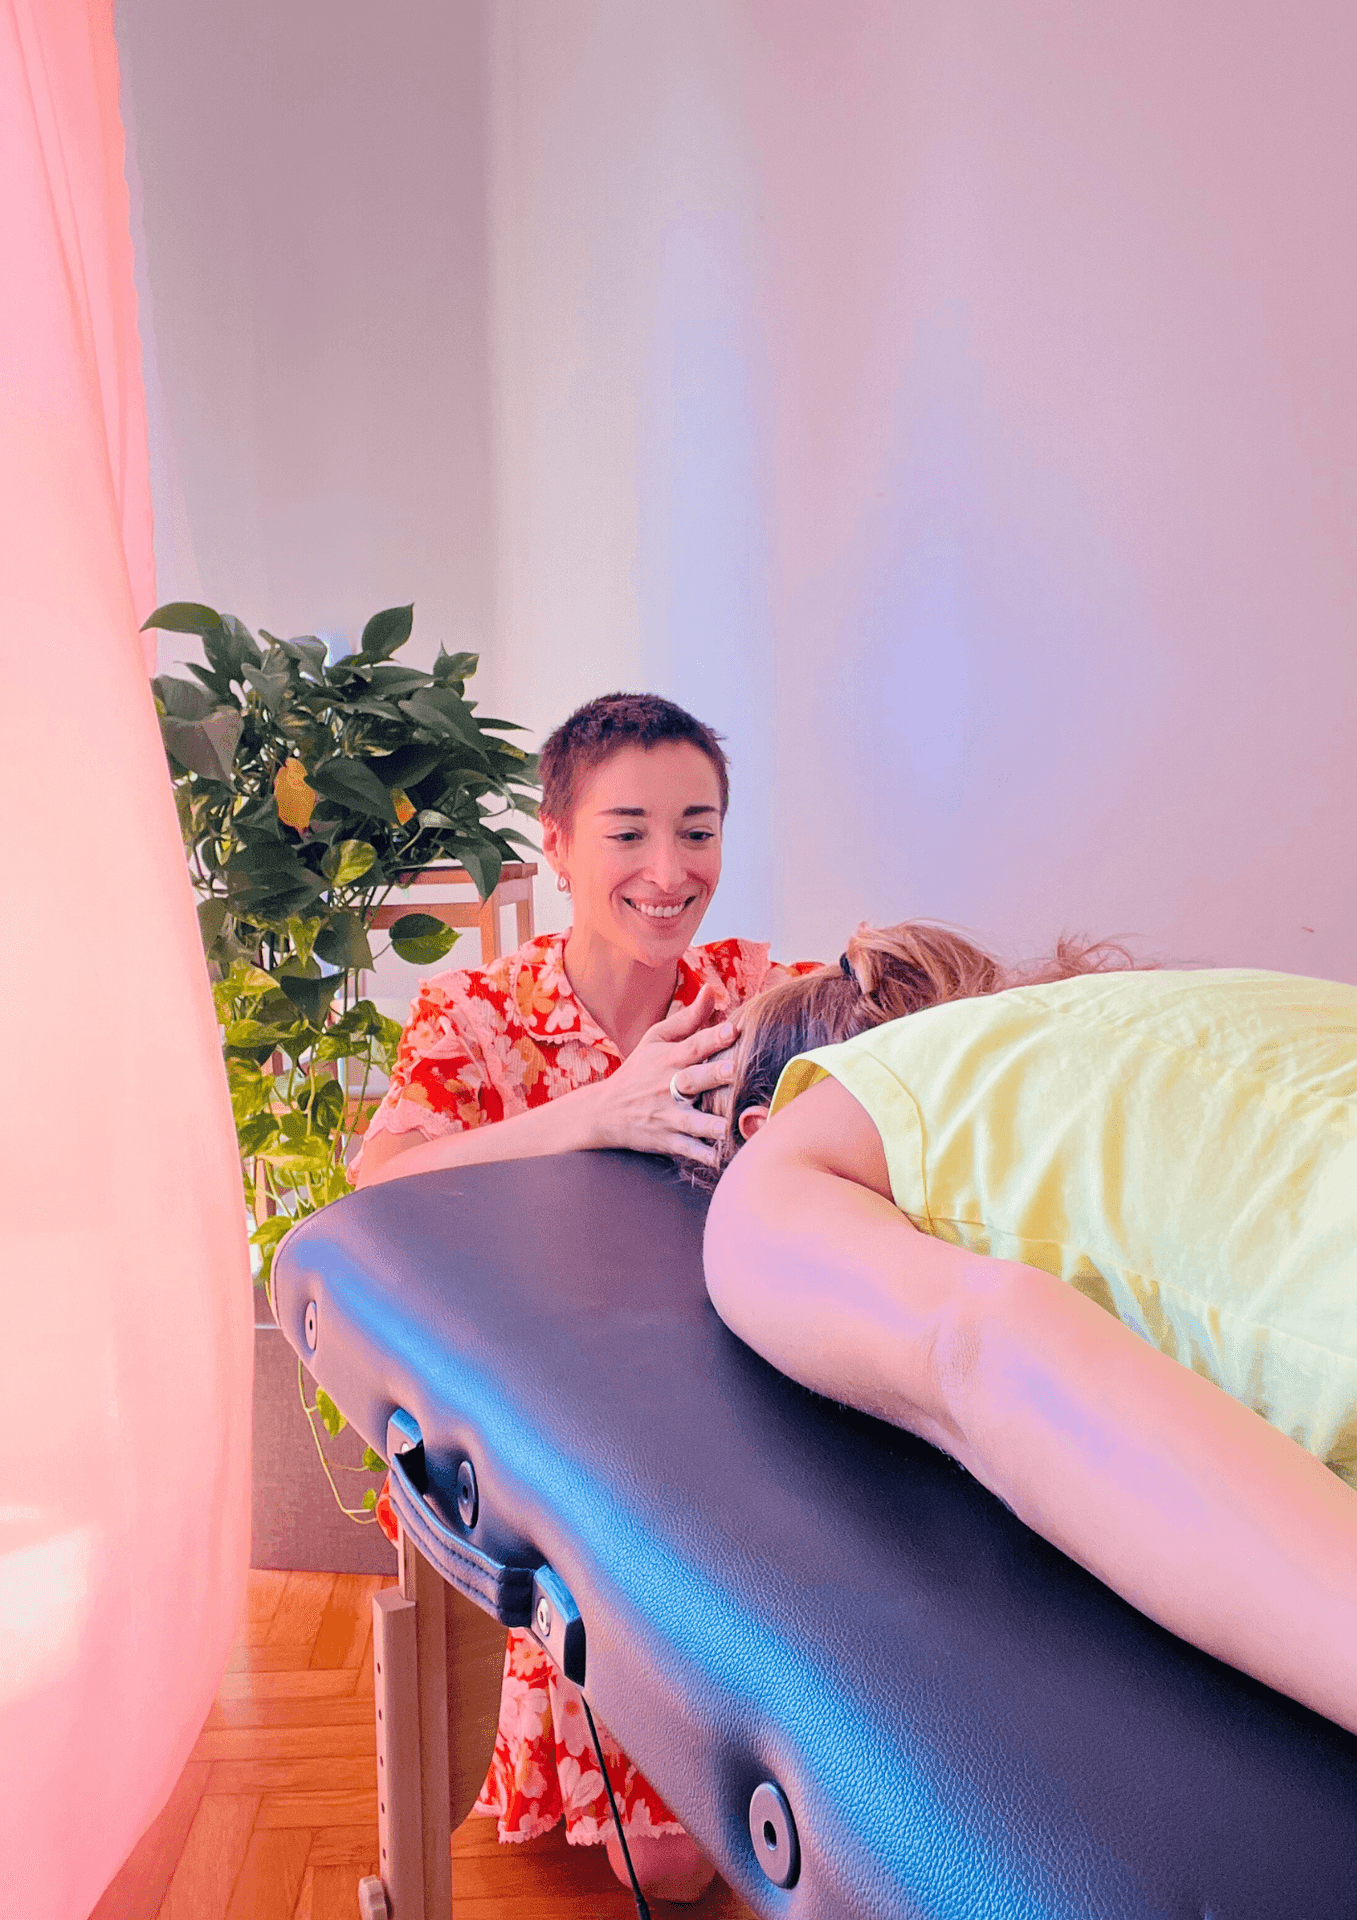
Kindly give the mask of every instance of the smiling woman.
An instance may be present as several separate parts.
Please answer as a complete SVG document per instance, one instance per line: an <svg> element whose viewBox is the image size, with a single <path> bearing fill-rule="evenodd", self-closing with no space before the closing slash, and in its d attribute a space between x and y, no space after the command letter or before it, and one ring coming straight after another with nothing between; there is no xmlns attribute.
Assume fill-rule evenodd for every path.
<svg viewBox="0 0 1357 1920"><path fill-rule="evenodd" d="M721 832L729 796L726 758L712 729L658 696L616 694L579 708L547 741L541 753L543 852L575 909L569 933L542 936L488 967L449 971L423 983L405 1029L389 1092L369 1127L358 1184L463 1164L605 1147L669 1154L710 1168L725 1122L685 1102L730 1082L731 1015L754 993L815 966L776 967L763 943L732 939L698 947L692 943L721 876ZM572 1843L606 1842L618 1877L626 1879L578 1695L529 1635L510 1633L496 1752L477 1810L498 1815L501 1839L526 1839L547 1831L564 1814ZM711 1879L711 1868L661 1799L600 1729L628 1845L644 1890L662 1899L695 1899ZM378 1517L395 1527L384 1499Z"/></svg>

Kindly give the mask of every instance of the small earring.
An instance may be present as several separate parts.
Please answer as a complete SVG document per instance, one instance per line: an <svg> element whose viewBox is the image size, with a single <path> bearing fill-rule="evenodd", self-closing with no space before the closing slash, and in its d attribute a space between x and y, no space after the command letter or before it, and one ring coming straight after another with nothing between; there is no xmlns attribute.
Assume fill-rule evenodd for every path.
<svg viewBox="0 0 1357 1920"><path fill-rule="evenodd" d="M570 885L567 875L563 874L558 874L557 881L558 890L563 893L569 893L570 889Z"/></svg>

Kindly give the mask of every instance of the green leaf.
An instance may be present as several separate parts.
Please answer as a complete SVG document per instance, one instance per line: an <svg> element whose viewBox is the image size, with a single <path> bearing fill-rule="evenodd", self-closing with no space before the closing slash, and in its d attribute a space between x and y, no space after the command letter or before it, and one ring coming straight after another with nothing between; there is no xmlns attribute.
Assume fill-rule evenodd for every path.
<svg viewBox="0 0 1357 1920"><path fill-rule="evenodd" d="M365 1040L354 1035L337 1031L336 1027L327 1026L323 1035L314 1045L310 1057L314 1063L330 1062L357 1057L365 1053Z"/></svg>
<svg viewBox="0 0 1357 1920"><path fill-rule="evenodd" d="M295 1223L293 1217L286 1213L278 1213L265 1218L250 1235L250 1243L264 1250L269 1250L276 1246Z"/></svg>
<svg viewBox="0 0 1357 1920"><path fill-rule="evenodd" d="M235 757L243 727L243 717L233 708L217 708L201 721L182 721L164 715L160 722L162 737L166 749L181 766L210 780L231 784Z"/></svg>
<svg viewBox="0 0 1357 1920"><path fill-rule="evenodd" d="M318 677L322 675L327 656L326 644L316 636L309 635L288 639L279 639L261 630L261 636L280 648L306 672Z"/></svg>
<svg viewBox="0 0 1357 1920"><path fill-rule="evenodd" d="M487 900L499 882L503 861L500 850L486 841L477 848L462 847L458 849L458 857L461 864L472 878L483 901Z"/></svg>
<svg viewBox="0 0 1357 1920"><path fill-rule="evenodd" d="M437 744L427 743L415 743L397 749L377 762L380 776L388 786L401 788L407 791L421 783L440 767L445 757L445 749Z"/></svg>
<svg viewBox="0 0 1357 1920"><path fill-rule="evenodd" d="M317 936L324 923L319 917L306 918L291 916L287 923L287 931L299 961L304 965L310 963Z"/></svg>
<svg viewBox="0 0 1357 1920"><path fill-rule="evenodd" d="M237 962L232 967L223 984L233 993L243 998L257 999L261 996L275 991L275 983L272 975L255 965Z"/></svg>
<svg viewBox="0 0 1357 1920"><path fill-rule="evenodd" d="M386 1016L379 1016L379 1023L373 1038L382 1051L384 1058L383 1062L385 1069L389 1071L396 1059L402 1032L401 1023Z"/></svg>
<svg viewBox="0 0 1357 1920"><path fill-rule="evenodd" d="M308 1107L308 1118L313 1128L329 1139L344 1117L346 1102L345 1091L337 1079L325 1078L318 1085Z"/></svg>
<svg viewBox="0 0 1357 1920"><path fill-rule="evenodd" d="M378 1495L376 1490L370 1487L362 1495L361 1507L365 1511L373 1511L376 1507Z"/></svg>
<svg viewBox="0 0 1357 1920"><path fill-rule="evenodd" d="M361 969L370 971L375 964L361 917L355 912L340 909L332 911L329 924L317 935L314 948L318 956L329 964L345 970Z"/></svg>
<svg viewBox="0 0 1357 1920"><path fill-rule="evenodd" d="M368 1445L364 1451L361 1464L365 1470L373 1472L384 1472L388 1463L372 1448Z"/></svg>
<svg viewBox="0 0 1357 1920"><path fill-rule="evenodd" d="M238 1126L267 1107L273 1094L272 1082L265 1078L259 1065L253 1061L232 1057L226 1064L228 1084L234 1116Z"/></svg>
<svg viewBox="0 0 1357 1920"><path fill-rule="evenodd" d="M309 1175L307 1182L308 1194L318 1206L324 1205L353 1191L353 1185L344 1166L331 1158L323 1169Z"/></svg>
<svg viewBox="0 0 1357 1920"><path fill-rule="evenodd" d="M449 952L459 936L457 931L431 915L423 913L408 913L398 919L390 930L391 945L400 958L413 964L428 964L437 961Z"/></svg>
<svg viewBox="0 0 1357 1920"><path fill-rule="evenodd" d="M234 850L226 868L228 874L256 879L297 878L312 878L298 856L295 846L277 837L266 836L248 841Z"/></svg>
<svg viewBox="0 0 1357 1920"><path fill-rule="evenodd" d="M445 738L454 739L488 770L488 763L484 758L484 746L471 709L450 687L437 686L427 690L421 690L400 701L401 708L416 724Z"/></svg>
<svg viewBox="0 0 1357 1920"><path fill-rule="evenodd" d="M194 662L186 662L187 670L192 674L205 686L211 689L217 697L218 701L230 701L232 697L230 681L228 676Z"/></svg>
<svg viewBox="0 0 1357 1920"><path fill-rule="evenodd" d="M521 723L515 723L502 719L483 716L478 713L476 719L478 727L482 730L515 731L527 731Z"/></svg>
<svg viewBox="0 0 1357 1920"><path fill-rule="evenodd" d="M433 670L433 679L442 686L454 680L463 681L476 673L479 662L479 655L471 652L458 652L450 656L441 645Z"/></svg>
<svg viewBox="0 0 1357 1920"><path fill-rule="evenodd" d="M313 1026L321 1027L334 995L341 984L340 975L331 975L320 978L309 978L281 970L276 977L279 987Z"/></svg>
<svg viewBox="0 0 1357 1920"><path fill-rule="evenodd" d="M516 829L508 827L495 828L495 835L498 840L509 842L514 846L522 848L531 853L537 853L541 851L532 842Z"/></svg>
<svg viewBox="0 0 1357 1920"><path fill-rule="evenodd" d="M264 1112L254 1116L236 1127L239 1151L243 1159L250 1159L265 1153L279 1132L276 1120L270 1113Z"/></svg>
<svg viewBox="0 0 1357 1920"><path fill-rule="evenodd" d="M270 1166L293 1174L312 1175L322 1173L329 1163L331 1150L329 1142L318 1133L292 1140L283 1139L269 1149L266 1157Z"/></svg>
<svg viewBox="0 0 1357 1920"><path fill-rule="evenodd" d="M361 761L345 756L334 756L308 772L308 783L320 794L348 811L382 820L393 826L399 824L390 792L370 767Z"/></svg>
<svg viewBox="0 0 1357 1920"><path fill-rule="evenodd" d="M215 610L201 603L186 601L166 603L154 610L142 624L141 631L152 629L203 635L222 626L222 618Z"/></svg>
<svg viewBox="0 0 1357 1920"><path fill-rule="evenodd" d="M339 1411L332 1399L321 1389L317 1389L316 1406L323 1424L332 1438L336 1437L348 1423L345 1417Z"/></svg>
<svg viewBox="0 0 1357 1920"><path fill-rule="evenodd" d="M290 916L299 915L325 891L325 882L302 863L293 846L281 840L261 839L235 849L224 871L231 903L261 921L283 927Z"/></svg>
<svg viewBox="0 0 1357 1920"><path fill-rule="evenodd" d="M270 714L276 714L287 704L292 682L284 660L280 660L271 649L270 656L261 667L247 661L242 664L241 670L244 681L256 691Z"/></svg>
<svg viewBox="0 0 1357 1920"><path fill-rule="evenodd" d="M211 949L222 933L228 914L228 902L220 896L215 896L199 902L197 910L201 939L205 953Z"/></svg>
<svg viewBox="0 0 1357 1920"><path fill-rule="evenodd" d="M379 662L372 667L368 675L369 686L374 694L389 699L400 693L407 693L418 687L427 687L434 684L431 675L418 669Z"/></svg>
<svg viewBox="0 0 1357 1920"><path fill-rule="evenodd" d="M238 837L248 844L266 841L292 852L292 843L286 841L278 815L273 788L271 782L266 791L251 804L246 805L233 815L233 828Z"/></svg>
<svg viewBox="0 0 1357 1920"><path fill-rule="evenodd" d="M152 680L152 690L168 717L186 721L199 721L221 704L201 684L165 674Z"/></svg>
<svg viewBox="0 0 1357 1920"><path fill-rule="evenodd" d="M365 625L360 641L359 654L366 659L384 660L401 647L408 638L412 629L413 607L413 603L406 606L389 608L375 614Z"/></svg>
<svg viewBox="0 0 1357 1920"><path fill-rule="evenodd" d="M203 648L211 665L228 680L243 684L243 668L247 662L256 666L262 663L263 655L249 630L234 616L222 615L217 630L203 632Z"/></svg>
<svg viewBox="0 0 1357 1920"><path fill-rule="evenodd" d="M346 840L336 846L332 846L323 857L321 865L326 878L335 886L347 886L362 877L373 865L377 857L375 848L363 840Z"/></svg>
<svg viewBox="0 0 1357 1920"><path fill-rule="evenodd" d="M270 1049L281 1046L290 1035L292 1030L250 1019L242 1019L231 1023L225 1027L225 1045L243 1050L256 1050L266 1047Z"/></svg>

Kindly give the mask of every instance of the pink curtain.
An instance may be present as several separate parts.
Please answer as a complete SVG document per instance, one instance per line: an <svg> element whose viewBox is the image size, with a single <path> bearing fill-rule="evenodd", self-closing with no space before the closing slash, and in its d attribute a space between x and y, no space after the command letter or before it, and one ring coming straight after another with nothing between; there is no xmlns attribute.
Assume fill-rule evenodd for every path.
<svg viewBox="0 0 1357 1920"><path fill-rule="evenodd" d="M238 1620L248 1549L251 1296L230 1114L191 897L137 629L155 598L146 438L111 0L0 0L0 817L4 820L3 1091L0 1095L0 1367L0 1810L6 1875L26 1913L81 1920L168 1795L210 1703Z"/></svg>

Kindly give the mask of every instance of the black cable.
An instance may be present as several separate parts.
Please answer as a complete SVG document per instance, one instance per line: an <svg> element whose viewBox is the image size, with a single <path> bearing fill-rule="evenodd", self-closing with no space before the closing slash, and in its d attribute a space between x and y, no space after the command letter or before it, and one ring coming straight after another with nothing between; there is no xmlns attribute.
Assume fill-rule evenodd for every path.
<svg viewBox="0 0 1357 1920"><path fill-rule="evenodd" d="M596 1727L588 1703L581 1694L581 1702L584 1708L620 1844L630 1880L637 1910L640 1920L651 1920L650 1912L639 1887L627 1845Z"/></svg>

